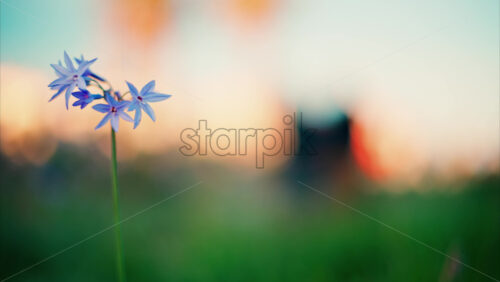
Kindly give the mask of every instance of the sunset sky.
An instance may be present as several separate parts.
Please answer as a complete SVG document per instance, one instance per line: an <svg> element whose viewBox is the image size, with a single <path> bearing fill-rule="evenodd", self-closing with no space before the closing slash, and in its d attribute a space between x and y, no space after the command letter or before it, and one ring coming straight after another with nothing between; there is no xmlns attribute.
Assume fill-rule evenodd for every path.
<svg viewBox="0 0 500 282"><path fill-rule="evenodd" d="M142 86L151 79L157 80L157 88L173 96L170 102L154 105L159 118L155 125L149 120L132 135L132 126L124 126L120 136L133 154L143 152L165 152L179 147L179 133L184 127L194 127L199 119L207 119L215 127L279 127L283 114L302 111L312 125L320 128L332 123L339 113L348 113L364 136L360 141L378 165L400 175L431 169L444 173L474 173L486 170L498 170L499 142L499 31L498 1L387 1L381 2L316 0L204 1L132 1L53 1L1 0L1 106L0 117L2 149L8 156L24 150L19 143L28 136L47 143L42 147L45 155L33 157L35 162L44 162L59 142L85 143L101 138L106 133L92 130L100 117L98 113L83 115L76 108L66 112L62 98L47 104L52 94L47 85L55 76L49 65L61 59L65 50L71 55L99 59L92 67L95 72L106 75L116 88L125 89L125 79ZM153 132L155 137L147 143L141 141ZM138 4L149 8L136 15Z"/></svg>

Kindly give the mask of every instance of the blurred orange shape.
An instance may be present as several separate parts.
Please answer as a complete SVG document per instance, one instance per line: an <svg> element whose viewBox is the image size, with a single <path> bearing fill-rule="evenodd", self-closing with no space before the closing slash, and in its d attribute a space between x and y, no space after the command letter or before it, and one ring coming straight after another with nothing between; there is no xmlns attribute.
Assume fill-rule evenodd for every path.
<svg viewBox="0 0 500 282"><path fill-rule="evenodd" d="M171 8L170 1L166 0L117 0L113 2L111 9L115 11L116 19L114 23L118 29L125 31L131 38L130 42L137 42L141 44L148 45L152 43L159 35L168 23L169 18L170 20Z"/></svg>

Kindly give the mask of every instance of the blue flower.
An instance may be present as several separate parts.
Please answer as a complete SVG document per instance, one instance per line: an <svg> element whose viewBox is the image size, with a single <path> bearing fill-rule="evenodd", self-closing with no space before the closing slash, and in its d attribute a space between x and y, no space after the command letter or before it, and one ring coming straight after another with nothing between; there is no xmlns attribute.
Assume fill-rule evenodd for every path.
<svg viewBox="0 0 500 282"><path fill-rule="evenodd" d="M87 90L85 89L80 89L80 91L74 92L71 94L79 100L73 103L73 106L80 106L82 110L84 108L90 103L96 99L100 99L104 97L102 95L92 94Z"/></svg>
<svg viewBox="0 0 500 282"><path fill-rule="evenodd" d="M128 101L117 101L110 95L106 93L105 98L108 104L98 104L93 106L93 109L97 111L103 113L107 113L104 117L95 128L96 130L106 124L109 120L114 131L118 131L119 125L119 121L120 117L126 121L133 122L133 119L126 113L123 111L129 106L130 102Z"/></svg>
<svg viewBox="0 0 500 282"><path fill-rule="evenodd" d="M96 74L88 68L87 68L83 74L82 76L85 78L90 77L94 78L101 81L106 81L104 78ZM76 62L80 65L89 62L84 59L84 58L82 54L80 58L74 58Z"/></svg>
<svg viewBox="0 0 500 282"><path fill-rule="evenodd" d="M141 120L142 116L142 110L155 122L155 115L153 110L148 103L151 102L158 102L166 99L172 96L171 95L161 94L153 91L155 86L155 80L151 81L142 88L140 92L137 89L132 83L126 82L132 95L133 99L129 107L128 111L132 111L135 110L134 125L134 129L138 126Z"/></svg>
<svg viewBox="0 0 500 282"><path fill-rule="evenodd" d="M50 64L55 71L59 78L50 83L49 86L52 90L58 90L56 94L53 95L49 101L51 101L58 96L64 91L66 91L65 95L66 101L66 108L68 108L69 99L74 88L77 86L81 89L86 89L86 83L83 77L84 72L87 70L90 65L96 61L95 59L81 63L76 70L70 58L66 52L64 52L64 56L66 67L63 67L61 63L55 64Z"/></svg>
<svg viewBox="0 0 500 282"><path fill-rule="evenodd" d="M122 96L119 91L115 91L114 93L115 97L117 97L120 101L122 98Z"/></svg>

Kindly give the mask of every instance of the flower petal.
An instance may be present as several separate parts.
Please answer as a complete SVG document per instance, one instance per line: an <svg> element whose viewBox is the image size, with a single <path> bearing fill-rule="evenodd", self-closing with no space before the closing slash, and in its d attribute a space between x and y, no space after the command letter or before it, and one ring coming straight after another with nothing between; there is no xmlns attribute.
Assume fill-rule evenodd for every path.
<svg viewBox="0 0 500 282"><path fill-rule="evenodd" d="M131 111L135 110L139 108L140 111L140 103L137 99L133 99L135 100L133 101L129 104L129 109L128 107L127 111Z"/></svg>
<svg viewBox="0 0 500 282"><path fill-rule="evenodd" d="M49 100L49 102L51 101L61 94L68 86L69 85L65 85L61 87L58 91L58 92L53 95Z"/></svg>
<svg viewBox="0 0 500 282"><path fill-rule="evenodd" d="M106 101L109 105L114 106L116 105L116 100L108 93L110 92L106 92L105 95L105 97L104 97Z"/></svg>
<svg viewBox="0 0 500 282"><path fill-rule="evenodd" d="M108 115L107 113L95 128L95 130L99 129L101 127L107 123L107 122L111 117L111 113L108 113Z"/></svg>
<svg viewBox="0 0 500 282"><path fill-rule="evenodd" d="M80 76L87 70L90 65L94 63L97 59L98 58L95 58L89 61L85 61L80 64L76 73Z"/></svg>
<svg viewBox="0 0 500 282"><path fill-rule="evenodd" d="M147 93L153 90L155 86L155 80L152 80L143 87L140 92L140 95L143 96Z"/></svg>
<svg viewBox="0 0 500 282"><path fill-rule="evenodd" d="M104 82L105 81L107 80L105 79L104 78L89 70L89 76L90 76L96 79Z"/></svg>
<svg viewBox="0 0 500 282"><path fill-rule="evenodd" d="M134 122L134 120L126 113L122 111L119 111L118 114L120 117L126 121L130 122Z"/></svg>
<svg viewBox="0 0 500 282"><path fill-rule="evenodd" d="M145 103L143 104L142 105L142 106L146 114L148 114L153 121L155 121L155 115L153 110L149 104Z"/></svg>
<svg viewBox="0 0 500 282"><path fill-rule="evenodd" d="M66 66L66 68L70 70L71 72L75 72L75 69L70 57L68 55L66 51L64 51L64 58Z"/></svg>
<svg viewBox="0 0 500 282"><path fill-rule="evenodd" d="M72 91L75 87L75 83L71 83L73 84L70 84L66 90L65 96L66 104L66 108L69 109L68 104L69 104L69 100L71 96Z"/></svg>
<svg viewBox="0 0 500 282"><path fill-rule="evenodd" d="M106 113L110 112L110 106L105 104L96 104L98 105L94 105L92 108L97 111L102 113Z"/></svg>
<svg viewBox="0 0 500 282"><path fill-rule="evenodd" d="M74 60L79 64L81 64L84 60L83 54L79 57L81 58L74 57Z"/></svg>
<svg viewBox="0 0 500 282"><path fill-rule="evenodd" d="M87 86L85 80L80 76L79 75L77 82L79 88L82 89L86 89Z"/></svg>
<svg viewBox="0 0 500 282"><path fill-rule="evenodd" d="M150 92L150 94L143 97L143 100L147 102L157 102L165 100L171 97L171 95L166 94L162 94L158 93Z"/></svg>
<svg viewBox="0 0 500 282"><path fill-rule="evenodd" d="M55 69L54 68L56 75L59 75L57 76L62 77L66 76L65 74ZM59 60L58 65L62 67L62 65L60 61Z"/></svg>
<svg viewBox="0 0 500 282"><path fill-rule="evenodd" d="M112 114L111 117L110 122L112 127L115 132L118 132L119 126L119 116L116 114Z"/></svg>
<svg viewBox="0 0 500 282"><path fill-rule="evenodd" d="M140 124L142 117L142 112L140 108L141 107L137 108L135 112L134 123L134 129Z"/></svg>
<svg viewBox="0 0 500 282"><path fill-rule="evenodd" d="M68 84L66 83L70 80L66 77L62 77L60 78L59 78L51 82L48 86L48 87L59 86L57 85Z"/></svg>
<svg viewBox="0 0 500 282"><path fill-rule="evenodd" d="M127 84L131 93L134 97L136 97L140 94L139 93L137 89L134 85L127 81L126 82Z"/></svg>
<svg viewBox="0 0 500 282"><path fill-rule="evenodd" d="M120 108L128 107L131 102L129 101L120 101L115 104L117 105L115 105L117 109L122 109Z"/></svg>
<svg viewBox="0 0 500 282"><path fill-rule="evenodd" d="M70 71L63 67L63 66L56 64L51 64L50 66L57 72L55 73L61 74L65 76L69 76L70 75Z"/></svg>
<svg viewBox="0 0 500 282"><path fill-rule="evenodd" d="M89 93L85 93L84 91L76 91L78 92L73 92L72 95L78 99L82 99L86 97L85 96Z"/></svg>

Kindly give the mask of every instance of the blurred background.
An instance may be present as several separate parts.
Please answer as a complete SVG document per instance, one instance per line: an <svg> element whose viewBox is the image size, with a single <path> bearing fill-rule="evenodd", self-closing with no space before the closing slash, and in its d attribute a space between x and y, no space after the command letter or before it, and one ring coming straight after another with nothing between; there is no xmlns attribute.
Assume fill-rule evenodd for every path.
<svg viewBox="0 0 500 282"><path fill-rule="evenodd" d="M93 130L102 115L90 109L65 108L63 97L47 103L53 92L46 86L57 77L49 65L62 59L65 50L73 57L99 58L90 69L108 79L116 89L126 90L125 79L141 87L154 78L157 91L174 95L168 101L154 104L157 122L145 118L136 130L123 121L118 134L119 175L123 217L129 216L200 181L204 183L123 224L126 269L129 281L485 281L489 278L423 246L321 195L325 193L495 278L500 280L500 196L499 1L429 1L392 0L380 2L313 0L162 0L52 1L0 0L0 113L1 255L0 278L5 278L112 224L108 129ZM266 159L265 169L255 169L255 156L183 156L179 151L181 130L198 126L198 120L206 119L210 128L284 128L283 115L302 112L304 126L318 129L313 142L318 155L278 156ZM107 281L115 279L113 234L110 230L15 277L10 281ZM296 181L307 184L322 193L309 189Z"/></svg>

